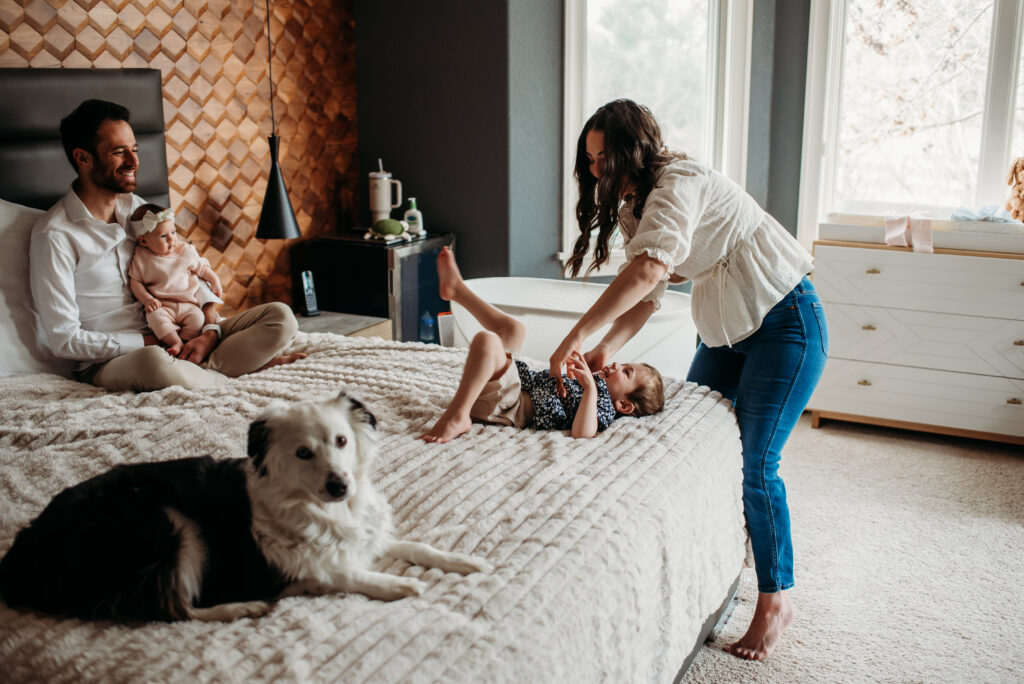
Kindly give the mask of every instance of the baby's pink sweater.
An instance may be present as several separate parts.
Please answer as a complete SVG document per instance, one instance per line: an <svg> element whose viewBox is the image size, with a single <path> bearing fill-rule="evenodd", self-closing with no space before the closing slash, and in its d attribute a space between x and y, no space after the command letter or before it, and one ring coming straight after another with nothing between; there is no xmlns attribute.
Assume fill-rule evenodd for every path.
<svg viewBox="0 0 1024 684"><path fill-rule="evenodd" d="M208 260L199 256L192 244L182 243L176 253L161 255L155 254L140 244L136 246L128 277L141 281L151 295L158 299L197 303L197 292L201 282L195 273L205 266L210 266Z"/></svg>

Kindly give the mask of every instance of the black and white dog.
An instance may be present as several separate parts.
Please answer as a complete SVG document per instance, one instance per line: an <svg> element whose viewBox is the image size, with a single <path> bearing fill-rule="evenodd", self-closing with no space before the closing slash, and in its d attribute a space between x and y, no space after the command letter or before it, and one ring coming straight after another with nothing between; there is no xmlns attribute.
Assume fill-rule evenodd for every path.
<svg viewBox="0 0 1024 684"><path fill-rule="evenodd" d="M78 617L138 620L228 620L267 613L274 598L300 593L356 592L390 601L423 592L421 580L372 571L371 565L383 555L462 574L491 571L490 564L476 558L394 538L390 506L371 484L370 468L377 451L375 418L362 404L344 393L333 399L271 406L249 427L248 458L220 460L206 457L121 466L63 491L22 531L0 563L0 592L9 606Z"/></svg>

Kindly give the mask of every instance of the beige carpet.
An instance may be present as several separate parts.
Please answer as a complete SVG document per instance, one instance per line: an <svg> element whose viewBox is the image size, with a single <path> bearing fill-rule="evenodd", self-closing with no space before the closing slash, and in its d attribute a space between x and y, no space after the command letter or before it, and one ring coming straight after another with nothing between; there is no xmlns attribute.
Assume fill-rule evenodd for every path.
<svg viewBox="0 0 1024 684"><path fill-rule="evenodd" d="M844 682L1024 682L1024 449L1016 446L830 421L813 431L806 413L783 452L782 471L789 493L796 560L796 585L792 593L798 616L773 656L763 663L742 662L719 649L739 637L749 621L757 594L753 572L745 569L733 615L716 642L701 649L683 681L692 683L765 682L793 683Z"/></svg>

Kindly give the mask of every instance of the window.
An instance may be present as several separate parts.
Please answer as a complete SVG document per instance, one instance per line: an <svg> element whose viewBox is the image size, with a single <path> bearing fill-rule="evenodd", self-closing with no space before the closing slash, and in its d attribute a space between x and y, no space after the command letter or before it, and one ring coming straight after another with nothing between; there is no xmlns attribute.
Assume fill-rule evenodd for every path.
<svg viewBox="0 0 1024 684"><path fill-rule="evenodd" d="M923 211L938 219L947 219L952 209L1005 203L1005 179L1012 159L1024 153L1024 117L1013 115L1024 108L1024 92L1016 86L1021 76L1021 3L1017 0L837 0L812 5L799 236L806 243L813 239L818 221L827 218L865 222L863 218Z"/></svg>
<svg viewBox="0 0 1024 684"><path fill-rule="evenodd" d="M666 144L717 169L742 184L745 172L746 115L750 13L752 5L748 0L729 2L722 0L566 0L566 77L563 170L563 264L579 232L574 213L579 193L573 174L577 139L585 122L598 107L617 98L628 98L648 106L659 121ZM611 261L601 269L601 275L613 274L622 260L621 249L614 249Z"/></svg>

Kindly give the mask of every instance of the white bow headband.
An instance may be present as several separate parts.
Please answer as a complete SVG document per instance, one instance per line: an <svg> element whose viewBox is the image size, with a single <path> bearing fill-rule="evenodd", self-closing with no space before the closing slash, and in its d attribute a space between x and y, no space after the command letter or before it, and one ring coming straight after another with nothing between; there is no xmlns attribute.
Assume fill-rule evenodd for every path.
<svg viewBox="0 0 1024 684"><path fill-rule="evenodd" d="M137 238L150 232L160 223L174 220L174 213L172 209L168 208L154 214L151 210L148 210L142 218L138 220L129 220L129 226L133 234Z"/></svg>

